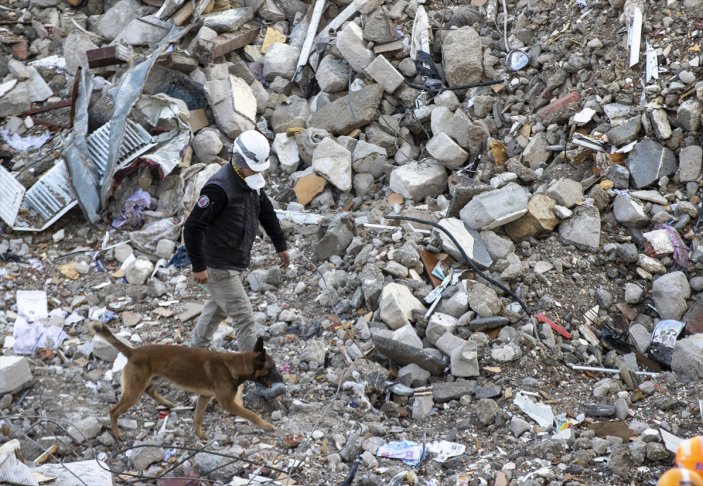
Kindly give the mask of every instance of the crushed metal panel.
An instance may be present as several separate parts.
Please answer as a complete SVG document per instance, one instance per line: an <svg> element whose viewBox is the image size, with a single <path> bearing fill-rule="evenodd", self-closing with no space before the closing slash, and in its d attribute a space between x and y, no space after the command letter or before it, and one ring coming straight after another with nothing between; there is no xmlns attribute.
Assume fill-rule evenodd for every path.
<svg viewBox="0 0 703 486"><path fill-rule="evenodd" d="M61 160L51 169L44 174L31 188L27 190L18 215L12 228L17 231L44 231L78 203L69 179L65 161Z"/></svg>
<svg viewBox="0 0 703 486"><path fill-rule="evenodd" d="M140 125L128 119L116 165L119 168L122 164L127 163L141 155L156 145L152 136ZM88 137L87 142L90 159L95 165L100 175L104 175L109 153L110 129L111 122L109 122L96 130Z"/></svg>
<svg viewBox="0 0 703 486"><path fill-rule="evenodd" d="M13 226L20 208L26 190L23 185L18 182L12 174L0 165L0 218L9 226Z"/></svg>

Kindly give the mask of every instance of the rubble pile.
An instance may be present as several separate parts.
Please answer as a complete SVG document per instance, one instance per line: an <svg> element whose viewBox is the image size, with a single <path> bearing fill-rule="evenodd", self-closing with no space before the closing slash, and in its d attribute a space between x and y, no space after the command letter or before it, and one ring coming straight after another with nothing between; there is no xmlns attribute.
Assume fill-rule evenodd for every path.
<svg viewBox="0 0 703 486"><path fill-rule="evenodd" d="M700 21L695 0L656 5L638 1L437 2L365 0L347 2L283 0L12 1L0 7L0 247L0 337L0 458L0 474L60 476L55 459L99 478L107 469L122 479L175 475L240 485L270 477L284 484L401 484L602 484L606 482L651 484L670 466L678 440L699 434L699 382L703 375L703 243L700 238L703 86L699 81ZM128 441L119 444L106 428L108 407L116 402L124 356L87 332L88 321L104 321L130 343L186 344L207 290L193 281L180 230L203 185L227 160L232 139L250 128L260 130L273 144L267 189L289 240L294 263L285 272L273 267L274 249L261 237L247 279L259 329L286 380L286 393L247 391L245 402L275 423L279 432L267 436L245 421L208 410L204 427L211 439L203 450L191 433L192 405L187 394L163 387L179 407L166 412L147 397L119 420ZM234 330L227 321L217 330L215 348L234 351Z"/></svg>

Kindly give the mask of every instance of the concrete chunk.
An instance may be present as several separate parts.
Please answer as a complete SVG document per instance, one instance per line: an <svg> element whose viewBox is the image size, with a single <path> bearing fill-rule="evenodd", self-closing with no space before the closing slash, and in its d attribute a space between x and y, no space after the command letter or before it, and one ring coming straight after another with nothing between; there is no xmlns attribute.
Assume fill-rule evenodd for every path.
<svg viewBox="0 0 703 486"><path fill-rule="evenodd" d="M365 71L375 81L384 87L385 92L392 93L404 83L404 78L384 56L378 55L371 63L366 66Z"/></svg>
<svg viewBox="0 0 703 486"><path fill-rule="evenodd" d="M277 133L274 140L272 147L273 152L277 155L281 169L284 173L289 174L295 172L300 162L300 158L298 146L295 138L291 137L290 138L284 133Z"/></svg>
<svg viewBox="0 0 703 486"><path fill-rule="evenodd" d="M449 169L458 169L465 163L468 158L469 154L455 142L445 133L436 133L428 142L426 148L432 157Z"/></svg>
<svg viewBox="0 0 703 486"><path fill-rule="evenodd" d="M399 193L405 197L414 201L419 202L430 196L436 196L445 192L447 187L448 176L444 167L436 163L428 162L411 162L395 169L391 172L389 185L392 190Z"/></svg>
<svg viewBox="0 0 703 486"><path fill-rule="evenodd" d="M15 356L0 356L0 395L15 393L23 389L31 383L33 379L28 360L26 358Z"/></svg>
<svg viewBox="0 0 703 486"><path fill-rule="evenodd" d="M482 48L478 33L472 28L467 26L459 29L447 32L442 43L442 62L447 80L450 86L455 86L470 83L475 83L480 81L483 73L483 59Z"/></svg>
<svg viewBox="0 0 703 486"><path fill-rule="evenodd" d="M352 92L326 105L309 117L307 126L326 130L334 135L341 134L346 134L355 129L371 123L376 117L376 112L381 100L383 92L383 86L374 83L356 92Z"/></svg>
<svg viewBox="0 0 703 486"><path fill-rule="evenodd" d="M653 184L664 176L671 176L677 171L677 161L675 156L672 151L653 140L645 139L636 144L634 149L629 155L626 165L629 170L632 181L632 185L637 189L645 188Z"/></svg>
<svg viewBox="0 0 703 486"><path fill-rule="evenodd" d="M426 351L406 345L385 337L377 333L372 337L372 341L378 352L383 354L393 361L401 365L407 365L414 363L430 372L434 377L443 374L445 367L444 361Z"/></svg>
<svg viewBox="0 0 703 486"><path fill-rule="evenodd" d="M414 328L409 324L407 324L393 331L392 338L393 340L415 348L422 349L424 348L422 341L417 334Z"/></svg>
<svg viewBox="0 0 703 486"><path fill-rule="evenodd" d="M463 221L456 218L447 218L440 220L438 224L447 230L458 242L460 247L466 252L467 256L476 262L480 268L487 269L492 265L493 261L483 241L476 230L471 228L467 228ZM463 261L463 257L460 252L448 236L443 232L434 227L433 232L439 234L442 244L442 249L452 256L456 261Z"/></svg>
<svg viewBox="0 0 703 486"><path fill-rule="evenodd" d="M403 285L395 283L390 283L383 288L380 301L380 318L387 326L394 330L411 323L413 310L417 310L424 313L426 309L420 301L413 295L409 288Z"/></svg>
<svg viewBox="0 0 703 486"><path fill-rule="evenodd" d="M468 377L479 376L480 372L478 360L477 345L475 341L467 341L460 347L454 350L451 355L450 360L451 374L457 377Z"/></svg>
<svg viewBox="0 0 703 486"><path fill-rule="evenodd" d="M457 319L449 315L436 312L432 314L432 315L427 326L426 335L427 339L435 346L437 342L445 333L453 333L457 326Z"/></svg>
<svg viewBox="0 0 703 486"><path fill-rule="evenodd" d="M470 228L481 230L497 228L517 219L527 212L529 193L522 187L511 182L502 188L482 193L473 198L460 212L461 219Z"/></svg>
<svg viewBox="0 0 703 486"><path fill-rule="evenodd" d="M615 219L621 224L628 227L641 227L646 225L649 223L649 219L645 213L643 205L637 201L625 194L621 194L615 197L613 204L613 210Z"/></svg>
<svg viewBox="0 0 703 486"><path fill-rule="evenodd" d="M247 7L240 8L230 9L202 16L203 25L219 33L231 32L235 32L247 22L253 18L253 12L251 8Z"/></svg>
<svg viewBox="0 0 703 486"><path fill-rule="evenodd" d="M701 170L703 158L703 148L700 146L689 146L681 149L679 153L679 177L682 182L692 182L697 181L701 174Z"/></svg>
<svg viewBox="0 0 703 486"><path fill-rule="evenodd" d="M337 34L336 47L355 72L363 73L365 68L371 63L374 58L374 53L366 47L366 43L363 37L363 33L361 27L354 22L350 22Z"/></svg>
<svg viewBox="0 0 703 486"><path fill-rule="evenodd" d="M570 208L583 201L583 186L578 182L570 179L562 178L552 182L548 187L545 194L554 200L558 204L565 207Z"/></svg>
<svg viewBox="0 0 703 486"><path fill-rule="evenodd" d="M601 227L600 216L598 209L594 207L581 207L576 210L571 218L563 222L559 227L560 238L564 244L572 244L578 248L589 251L595 251L599 248L600 242L600 231Z"/></svg>
<svg viewBox="0 0 703 486"><path fill-rule="evenodd" d="M326 179L341 191L350 191L352 186L351 152L336 142L331 138L326 138L318 145L313 153L312 166L315 171Z"/></svg>
<svg viewBox="0 0 703 486"><path fill-rule="evenodd" d="M117 37L133 20L146 15L148 7L136 0L121 0L116 3L100 17L95 26L95 30L103 37L111 41Z"/></svg>
<svg viewBox="0 0 703 486"><path fill-rule="evenodd" d="M267 51L264 57L263 64L263 73L266 80L271 81L279 76L289 80L295 72L298 58L300 55L300 48L293 46L276 42Z"/></svg>
<svg viewBox="0 0 703 486"><path fill-rule="evenodd" d="M348 77L349 67L341 61L330 55L326 55L323 59L318 67L315 77L322 91L328 93L334 93L346 90L348 85Z"/></svg>
<svg viewBox="0 0 703 486"><path fill-rule="evenodd" d="M256 99L252 90L248 84L240 78L231 75L226 79L208 81L204 87L207 100L212 109L218 128L230 138L234 139L243 131L254 129L257 106Z"/></svg>

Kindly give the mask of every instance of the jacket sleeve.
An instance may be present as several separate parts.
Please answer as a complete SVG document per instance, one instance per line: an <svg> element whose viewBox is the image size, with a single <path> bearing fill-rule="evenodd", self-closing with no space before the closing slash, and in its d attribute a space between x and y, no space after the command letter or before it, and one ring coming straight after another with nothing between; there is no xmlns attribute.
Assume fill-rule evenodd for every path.
<svg viewBox="0 0 703 486"><path fill-rule="evenodd" d="M277 216L270 200L262 189L259 196L260 200L260 207L259 220L265 231L271 239L277 253L287 250L288 247L286 242L284 233L281 227Z"/></svg>
<svg viewBox="0 0 703 486"><path fill-rule="evenodd" d="M206 227L212 222L227 205L227 196L223 189L213 184L209 184L202 189L199 197L191 213L186 221L184 231L184 239L187 251L192 264L192 268L193 272L198 272L206 270L205 260L203 248L203 241Z"/></svg>

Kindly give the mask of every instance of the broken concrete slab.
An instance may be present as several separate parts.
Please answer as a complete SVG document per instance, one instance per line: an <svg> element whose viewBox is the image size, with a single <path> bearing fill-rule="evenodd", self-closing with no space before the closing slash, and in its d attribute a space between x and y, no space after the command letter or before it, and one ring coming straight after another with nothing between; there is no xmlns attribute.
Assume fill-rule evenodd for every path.
<svg viewBox="0 0 703 486"><path fill-rule="evenodd" d="M680 320L688 308L687 304L687 300L691 295L691 288L685 274L679 270L662 276L653 281L652 288L652 295L657 311L662 319L669 319Z"/></svg>
<svg viewBox="0 0 703 486"><path fill-rule="evenodd" d="M376 111L381 101L384 89L380 84L373 84L356 92L352 92L328 104L309 117L307 126L326 130L332 134L347 134L353 129L365 126L376 118Z"/></svg>
<svg viewBox="0 0 703 486"><path fill-rule="evenodd" d="M346 90L348 86L348 77L349 67L338 59L330 55L326 55L321 61L316 72L315 77L322 91L328 93L335 93Z"/></svg>
<svg viewBox="0 0 703 486"><path fill-rule="evenodd" d="M200 303L194 302L186 302L177 316L180 322L186 322L200 315L203 309L204 305Z"/></svg>
<svg viewBox="0 0 703 486"><path fill-rule="evenodd" d="M320 238L315 245L315 255L318 260L326 260L333 256L343 256L355 236L353 231L349 224L344 220L340 220L325 228L321 228L319 233Z"/></svg>
<svg viewBox="0 0 703 486"><path fill-rule="evenodd" d="M472 341L467 341L461 346L453 351L450 356L450 366L451 374L457 377L471 377L480 376L480 372L478 360L478 347L476 342Z"/></svg>
<svg viewBox="0 0 703 486"><path fill-rule="evenodd" d="M409 346L419 349L423 349L423 344L412 325L406 324L397 329L393 331L392 336L393 340L403 344Z"/></svg>
<svg viewBox="0 0 703 486"><path fill-rule="evenodd" d="M98 419L94 416L88 416L73 423L68 430L68 434L77 444L84 444L98 436L102 428L102 425Z"/></svg>
<svg viewBox="0 0 703 486"><path fill-rule="evenodd" d="M151 15L132 20L116 37L113 41L117 44L122 44L132 46L146 46L158 43L170 32L170 24L165 23Z"/></svg>
<svg viewBox="0 0 703 486"><path fill-rule="evenodd" d="M352 166L355 173L363 174L367 173L376 178L381 176L386 168L387 158L387 153L386 149L375 144L372 144L359 139L355 146L352 155Z"/></svg>
<svg viewBox="0 0 703 486"><path fill-rule="evenodd" d="M310 114L310 109L307 100L301 97L292 95L288 97L284 102L277 105L271 118L271 125L274 133L278 133L287 132L292 129L303 128Z"/></svg>
<svg viewBox="0 0 703 486"><path fill-rule="evenodd" d="M218 79L207 82L204 87L206 97L212 109L218 128L230 139L236 138L241 132L254 129L257 106L256 99L252 90L248 84L240 78L231 75L226 79Z"/></svg>
<svg viewBox="0 0 703 486"><path fill-rule="evenodd" d="M635 188L639 189L647 187L658 181L661 177L673 175L676 171L678 167L677 161L673 152L668 148L651 139L644 139L636 144L633 150L629 155L626 165L630 173L632 184Z"/></svg>
<svg viewBox="0 0 703 486"><path fill-rule="evenodd" d="M426 351L398 342L377 333L372 336L372 342L378 351L393 361L401 365L408 365L414 363L428 371L434 376L438 376L443 373L446 365L444 361Z"/></svg>
<svg viewBox="0 0 703 486"><path fill-rule="evenodd" d="M482 239L476 230L467 227L462 220L455 218L444 218L437 223L444 228L458 241L459 245L465 252L480 268L485 269L489 268L493 263L492 259ZM458 249L447 235L440 230L433 228L433 233L439 234L442 244L442 249L452 256L456 261L463 261L463 257Z"/></svg>
<svg viewBox="0 0 703 486"><path fill-rule="evenodd" d="M203 25L213 30L219 34L230 32L235 32L247 22L253 19L253 12L251 8L247 7L241 7L220 11L202 16Z"/></svg>
<svg viewBox="0 0 703 486"><path fill-rule="evenodd" d="M527 212L529 194L523 187L513 183L509 183L502 188L482 193L474 197L460 212L460 218L468 227L479 230L494 229L507 224L518 219Z"/></svg>
<svg viewBox="0 0 703 486"><path fill-rule="evenodd" d="M678 171L680 182L690 182L697 181L701 175L701 169L703 161L703 147L696 145L681 148L679 155L679 166Z"/></svg>
<svg viewBox="0 0 703 486"><path fill-rule="evenodd" d="M114 40L132 21L147 14L148 12L148 7L137 0L119 0L99 18L95 25L96 32L106 39L110 41Z"/></svg>
<svg viewBox="0 0 703 486"><path fill-rule="evenodd" d="M16 83L13 88L0 97L0 117L4 117L17 116L31 108L31 102L29 97L28 84L26 81L21 83Z"/></svg>
<svg viewBox="0 0 703 486"><path fill-rule="evenodd" d="M300 156L298 146L294 137L288 137L286 133L276 133L272 147L273 152L277 155L281 169L285 174L290 174L296 171L300 161Z"/></svg>
<svg viewBox="0 0 703 486"><path fill-rule="evenodd" d="M427 339L432 345L436 345L437 341L446 333L453 334L457 326L457 318L449 315L438 312L434 312L429 320L425 334Z"/></svg>
<svg viewBox="0 0 703 486"><path fill-rule="evenodd" d="M615 219L621 224L628 227L642 227L648 224L650 221L649 217L645 214L644 206L626 194L618 194L613 202L613 211Z"/></svg>
<svg viewBox="0 0 703 486"><path fill-rule="evenodd" d="M570 209L583 201L583 187L580 182L565 178L561 178L550 183L546 190L546 195L553 199L558 204Z"/></svg>
<svg viewBox="0 0 703 486"><path fill-rule="evenodd" d="M257 37L259 33L259 26L253 22L249 22L235 32L227 32L219 35L214 31L206 27L201 27L201 32L205 31L207 35L202 35L198 32L198 37L192 48L193 55L202 65L209 65L214 60L243 47L250 45Z"/></svg>
<svg viewBox="0 0 703 486"><path fill-rule="evenodd" d="M435 162L424 161L422 162L412 162L396 168L391 172L389 185L392 190L399 193L405 197L416 202L423 201L426 197L437 196L445 192L447 187L448 177L446 170L443 166Z"/></svg>
<svg viewBox="0 0 703 486"><path fill-rule="evenodd" d="M590 251L597 251L600 244L600 234L601 226L600 215L598 209L594 207L581 207L576 209L573 216L560 224L559 229L560 238L564 244L572 244L580 249Z"/></svg>

